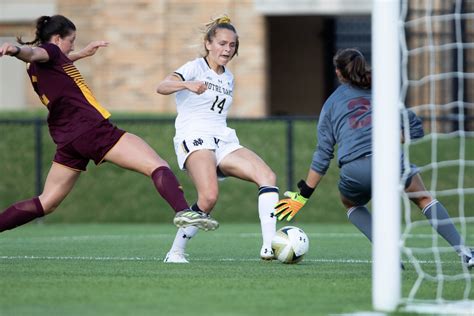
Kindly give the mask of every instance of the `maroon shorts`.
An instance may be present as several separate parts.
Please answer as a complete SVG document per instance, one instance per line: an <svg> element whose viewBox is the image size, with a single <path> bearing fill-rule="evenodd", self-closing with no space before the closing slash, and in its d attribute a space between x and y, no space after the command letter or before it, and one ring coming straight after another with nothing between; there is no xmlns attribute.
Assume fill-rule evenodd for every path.
<svg viewBox="0 0 474 316"><path fill-rule="evenodd" d="M89 160L93 160L96 165L102 162L103 158L108 152L119 140L126 132L111 124L108 120L104 120L98 125L80 136L73 141L62 147L57 149L53 161L55 162L73 169L85 171Z"/></svg>

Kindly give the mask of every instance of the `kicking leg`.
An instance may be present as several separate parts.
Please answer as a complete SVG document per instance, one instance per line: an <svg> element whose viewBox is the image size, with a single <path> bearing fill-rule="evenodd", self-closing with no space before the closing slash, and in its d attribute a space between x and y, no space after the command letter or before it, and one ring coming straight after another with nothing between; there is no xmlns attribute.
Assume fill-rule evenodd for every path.
<svg viewBox="0 0 474 316"><path fill-rule="evenodd" d="M139 137L129 133L125 133L116 145L105 155L104 159L124 168L139 172L147 176L151 177L154 184L157 190L160 194L177 213L190 208L184 197L183 191L177 179L169 167L166 161L161 158L146 142Z"/></svg>

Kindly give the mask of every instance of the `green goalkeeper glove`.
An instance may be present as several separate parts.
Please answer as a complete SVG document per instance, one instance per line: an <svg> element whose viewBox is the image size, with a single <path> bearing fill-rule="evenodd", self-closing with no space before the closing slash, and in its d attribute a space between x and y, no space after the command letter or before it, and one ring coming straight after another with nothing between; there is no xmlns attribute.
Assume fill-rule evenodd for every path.
<svg viewBox="0 0 474 316"><path fill-rule="evenodd" d="M298 212L305 204L309 200L300 195L300 193L288 191L283 194L289 199L281 199L275 207L275 211L274 213L281 222L286 217L286 221L291 221Z"/></svg>

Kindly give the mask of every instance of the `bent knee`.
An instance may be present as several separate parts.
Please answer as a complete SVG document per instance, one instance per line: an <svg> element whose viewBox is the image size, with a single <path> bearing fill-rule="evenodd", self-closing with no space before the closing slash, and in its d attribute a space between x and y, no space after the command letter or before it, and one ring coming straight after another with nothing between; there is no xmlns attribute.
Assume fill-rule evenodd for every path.
<svg viewBox="0 0 474 316"><path fill-rule="evenodd" d="M266 170L265 170L257 175L256 183L260 186L267 185L271 186L275 186L276 185L277 177L275 173L269 168Z"/></svg>
<svg viewBox="0 0 474 316"><path fill-rule="evenodd" d="M208 211L212 210L217 202L218 196L217 192L207 192L199 195L198 202L199 207L203 210Z"/></svg>

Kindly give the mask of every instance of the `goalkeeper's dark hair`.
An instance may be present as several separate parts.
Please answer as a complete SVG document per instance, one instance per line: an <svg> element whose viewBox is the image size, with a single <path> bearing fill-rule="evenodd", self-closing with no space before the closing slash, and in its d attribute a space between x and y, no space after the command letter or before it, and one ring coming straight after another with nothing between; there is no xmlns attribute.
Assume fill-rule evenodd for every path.
<svg viewBox="0 0 474 316"><path fill-rule="evenodd" d="M66 37L76 30L74 23L67 18L61 15L55 15L51 16L43 16L39 17L36 21L36 28L35 37L33 41L27 42L23 41L21 37L17 37L17 43L24 45L34 45L36 46L50 41L53 35L58 35L62 38Z"/></svg>
<svg viewBox="0 0 474 316"><path fill-rule="evenodd" d="M350 84L358 87L362 89L371 89L371 71L370 67L362 53L358 49L352 48L348 48L339 50L335 55L333 59L333 64L339 71L344 80L342 81L346 81Z"/></svg>

